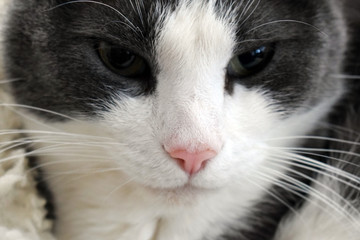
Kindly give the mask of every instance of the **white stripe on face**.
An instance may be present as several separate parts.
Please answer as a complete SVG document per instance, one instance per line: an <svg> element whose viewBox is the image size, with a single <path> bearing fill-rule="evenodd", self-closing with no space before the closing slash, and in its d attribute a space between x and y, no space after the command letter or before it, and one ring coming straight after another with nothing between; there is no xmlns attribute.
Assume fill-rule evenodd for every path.
<svg viewBox="0 0 360 240"><path fill-rule="evenodd" d="M227 21L216 14L213 1L205 3L201 1L182 1L176 10L168 15L160 32L157 44L157 57L160 70L157 78L158 82L157 93L158 98L157 107L157 115L165 127L161 127L160 140L169 148L185 148L191 151L200 151L206 146L219 151L222 145L221 124L220 118L222 114L224 97L225 71L228 62L231 57L235 42L233 32Z"/></svg>

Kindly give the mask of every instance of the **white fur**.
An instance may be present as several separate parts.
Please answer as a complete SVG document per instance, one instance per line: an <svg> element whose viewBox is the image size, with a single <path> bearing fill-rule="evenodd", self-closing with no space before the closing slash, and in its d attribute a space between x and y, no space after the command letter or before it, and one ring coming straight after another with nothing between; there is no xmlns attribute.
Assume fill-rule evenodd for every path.
<svg viewBox="0 0 360 240"><path fill-rule="evenodd" d="M333 178L325 177L321 177L318 183L311 192L309 197L304 206L299 212L295 214L293 213L283 220L276 235L275 240L337 240L341 239L352 240L358 240L360 232L360 217L359 213L354 207L350 207L351 203L345 201L339 197L342 191L340 186Z"/></svg>
<svg viewBox="0 0 360 240"><path fill-rule="evenodd" d="M54 126L61 132L85 134L93 137L52 136L59 142L67 141L68 145L60 146L48 141L37 146L44 156L41 160L44 169L49 175L47 180L55 194L58 218L57 231L60 240L123 240L133 239L140 240L195 240L205 236L210 237L222 233L224 225L234 222L245 213L272 182L258 176L260 172L271 177L277 177L274 171L265 172L273 147L288 146L290 142L280 141L269 141L273 138L304 134L309 131L337 98L336 96L309 112L300 112L285 120L274 108L275 102L260 89L250 91L240 85L235 86L233 96L227 95L224 91L225 69L233 54L235 31L228 20L216 15L212 1L202 4L197 1L182 1L175 12L167 13L164 26L159 31L157 53L160 69L156 94L150 97L129 98L124 96L114 96L117 106L110 106L111 110L103 114L103 119L92 122L86 121L72 121L65 123L53 124L49 129L35 121L26 123L28 129L54 130ZM219 151L218 156L211 160L203 171L191 179L163 149L180 146L195 151L207 146ZM53 150L43 148L54 146Z"/></svg>
<svg viewBox="0 0 360 240"><path fill-rule="evenodd" d="M51 222L45 219L46 212L44 208L46 201L41 197L37 193L34 180L33 175L28 173L28 161L24 155L25 149L15 148L8 148L9 144L5 144L17 140L21 136L17 134L10 134L11 131L15 132L20 128L21 122L13 110L0 104L0 145L2 146L0 150L0 240L51 240L55 239L51 235L51 230L52 226ZM0 87L0 103L5 102L10 103L13 99Z"/></svg>

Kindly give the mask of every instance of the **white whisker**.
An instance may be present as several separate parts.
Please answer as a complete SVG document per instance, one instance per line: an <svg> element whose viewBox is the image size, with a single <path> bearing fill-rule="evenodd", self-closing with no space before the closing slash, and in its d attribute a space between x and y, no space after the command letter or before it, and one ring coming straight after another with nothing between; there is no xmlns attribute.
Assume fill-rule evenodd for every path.
<svg viewBox="0 0 360 240"><path fill-rule="evenodd" d="M79 134L67 132L52 131L38 130L18 129L3 129L5 130L0 130L0 135L11 135L11 134L15 135L20 134L18 135L25 134L41 134L45 136L47 135L52 136L60 136L76 138L82 139L90 139L109 140L114 140L113 138L109 137L100 136L83 134ZM38 136L39 135L35 136L38 137Z"/></svg>
<svg viewBox="0 0 360 240"><path fill-rule="evenodd" d="M353 130L355 129L350 129L343 126L340 126L333 124L325 122L321 122L321 121L317 124L323 128L325 127L331 129L332 131L336 130L338 132L343 133L347 133L351 135L355 135L360 136L360 132Z"/></svg>
<svg viewBox="0 0 360 240"><path fill-rule="evenodd" d="M96 164L107 162L112 162L108 159L100 159L95 156L89 155L81 155L82 159L76 158L77 159L65 160L55 160L39 164L35 164L37 165L33 167L28 169L27 172L28 173L35 171L39 169L43 169L43 168L55 165L68 164L88 163L98 163ZM48 175L52 175L59 172L55 172L51 171L53 172L46 172L43 174ZM81 170L77 168L73 170L71 171L79 171ZM72 155L68 155L71 157L72 157ZM47 154L44 155L47 156Z"/></svg>
<svg viewBox="0 0 360 240"><path fill-rule="evenodd" d="M244 7L239 17L239 19L242 19L247 13L251 7L252 5L255 1L256 0L250 0L252 1L248 1Z"/></svg>
<svg viewBox="0 0 360 240"><path fill-rule="evenodd" d="M61 7L69 4L84 3L89 3L101 5L106 7L114 11L115 12L124 19L128 24L126 25L136 33L139 33L139 29L121 12L117 9L109 5L104 3L91 0L72 0L74 1L69 1L65 3L59 4L51 8L46 10L47 11L51 11Z"/></svg>
<svg viewBox="0 0 360 240"><path fill-rule="evenodd" d="M307 140L321 140L334 142L360 146L360 142L358 141L353 141L341 139L328 137L318 136L314 136L308 135L310 136L295 136L281 137L268 139L265 141L269 142L281 140L292 140L296 139Z"/></svg>
<svg viewBox="0 0 360 240"><path fill-rule="evenodd" d="M273 156L276 158L271 158L273 162L274 161L275 161L298 167L302 169L303 169L318 173L333 179L335 178L340 182L347 185L359 190L360 190L360 187L357 186L353 183L359 183L360 181L360 177L355 176L349 173L345 172L338 168L322 163L312 159L301 156L298 156L294 154L289 156L285 156L285 154L283 155ZM347 181L338 177L334 176L333 174L335 174L347 179ZM283 160L283 158L285 158L288 160ZM329 170L332 174L328 173ZM292 162L295 161L297 162ZM298 162L300 163L295 163Z"/></svg>
<svg viewBox="0 0 360 240"><path fill-rule="evenodd" d="M359 79L360 81L360 75L354 75L338 74L334 74L329 76L333 78L344 79L351 79L355 80Z"/></svg>
<svg viewBox="0 0 360 240"><path fill-rule="evenodd" d="M3 106L8 107L13 110L13 108L21 108L33 110L50 114L56 116L57 116L70 120L78 122L81 122L81 120L76 119L72 117L66 115L53 111L45 109L32 106L19 104L7 103L0 103L0 106Z"/></svg>
<svg viewBox="0 0 360 240"><path fill-rule="evenodd" d="M345 208L339 208L340 202L336 201L329 196L322 192L314 188L309 186L302 182L285 174L270 168L268 168L261 166L262 168L266 169L267 172L271 171L285 180L293 184L289 184L282 182L282 183L289 187L301 192L308 193L316 199L310 200L308 197L307 201L310 202L320 208L324 213L329 213L324 206L320 205L322 202L328 206L333 210L342 216L352 220L356 223L354 216L349 213ZM358 212L347 200L342 197L338 194L337 194L343 202L347 202L348 206L354 209ZM268 176L273 182L280 181L273 177ZM330 211L330 215L335 219L338 217ZM315 200L319 200L321 202L317 204ZM335 192L332 189L331 191L334 195ZM263 174L258 172L258 174L265 175ZM318 185L321 182L317 182ZM324 186L326 185L322 184L324 188Z"/></svg>
<svg viewBox="0 0 360 240"><path fill-rule="evenodd" d="M111 197L112 195L128 184L135 180L135 177L134 177L132 178L131 178L123 183L122 183L109 193L107 197L105 198L107 202Z"/></svg>
<svg viewBox="0 0 360 240"><path fill-rule="evenodd" d="M301 186L288 183L274 177L267 175L260 171L255 171L256 173L254 176L257 178L264 180L277 186L292 194L293 194L315 205L321 209L325 211L325 207L318 203L313 199L309 199L311 198L305 196L311 191L310 187L300 182L298 183L301 183L300 185ZM285 175L278 172L276 173L280 176ZM293 181L298 182L296 179L292 179ZM266 168L266 172L270 169ZM296 210L294 211L298 214L299 214Z"/></svg>
<svg viewBox="0 0 360 240"><path fill-rule="evenodd" d="M0 80L0 84L6 84L15 82L23 80L21 79L9 79L7 80Z"/></svg>
<svg viewBox="0 0 360 240"><path fill-rule="evenodd" d="M281 168L288 171L289 173L293 173L302 178L309 180L328 192L332 194L331 195L337 199L341 199L341 203L345 203L347 209L351 209L352 210L360 215L360 212L347 200L343 197L338 192L334 191L331 187L326 185L320 181L317 180L305 174L290 168L278 163L276 163L277 159L272 159L272 164L276 165L276 167ZM330 178L330 179L334 179L334 176L329 174L324 173L320 171L316 171L319 175L326 176ZM282 174L282 177L288 176L285 179L292 182L294 181L292 177ZM340 181L341 179L336 178L337 181L346 184L348 183L345 181ZM356 187L359 191L360 189L360 188L354 185L352 186ZM296 184L300 183L300 181L296 181ZM322 192L318 191L317 193L318 195Z"/></svg>
<svg viewBox="0 0 360 240"><path fill-rule="evenodd" d="M281 199L282 196L275 193L273 189L272 191L264 187L259 184L255 183L256 182L252 180L247 177L246 176L246 180L251 184L261 189L265 192L271 196L279 202L285 206L292 212L296 215L299 215L297 210L293 207L288 204L285 200ZM268 179L261 176L260 176L256 174L261 172L255 170L254 169L255 173L254 176L259 179L262 180L266 180L264 181L270 182L276 185L277 186L282 188L296 195L300 194L291 189L286 188L278 182L281 182L279 181L269 181ZM302 217L301 220L302 221L303 221ZM263 173L259 174L261 175ZM302 197L304 196L299 196Z"/></svg>
<svg viewBox="0 0 360 240"><path fill-rule="evenodd" d="M261 1L262 0L258 0L257 3L252 11L241 23L238 27L240 29L247 21L254 13L257 9Z"/></svg>
<svg viewBox="0 0 360 240"><path fill-rule="evenodd" d="M311 148L293 147L278 147L279 150L294 151L303 151L308 152L306 151L313 152L325 152L341 154L347 156L345 155L356 157L360 157L360 154L353 152L342 150L333 149L319 148Z"/></svg>
<svg viewBox="0 0 360 240"><path fill-rule="evenodd" d="M328 38L331 37L326 33L322 31L322 30L315 26L309 23L301 21L289 19L284 19L280 20L277 20L261 24L251 29L244 33L247 34L249 34L248 33L256 30L265 26L273 24L282 23L295 23L304 25L312 28L320 33L324 36Z"/></svg>
<svg viewBox="0 0 360 240"><path fill-rule="evenodd" d="M292 151L293 153L311 156L318 157L327 158L325 159L336 161L337 163L341 163L356 167L360 167L360 164L356 164L352 162L347 161L343 159L338 158L325 155L316 153L309 152L303 151Z"/></svg>
<svg viewBox="0 0 360 240"><path fill-rule="evenodd" d="M60 174L53 174L48 176L43 179L44 182L51 180L56 184L61 181L62 181L64 185L68 184L72 184L85 178L91 176L95 174L101 174L109 172L114 172L121 171L121 169L109 168L108 170L106 169L97 170L89 169L88 168L88 172L83 173L77 172L71 173L70 171L68 172L64 172ZM70 175L73 177L69 178L69 176Z"/></svg>

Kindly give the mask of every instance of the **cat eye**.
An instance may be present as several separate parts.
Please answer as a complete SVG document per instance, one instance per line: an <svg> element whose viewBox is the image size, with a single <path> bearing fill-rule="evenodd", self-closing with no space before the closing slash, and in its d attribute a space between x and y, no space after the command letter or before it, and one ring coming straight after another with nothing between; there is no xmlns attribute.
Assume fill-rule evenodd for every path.
<svg viewBox="0 0 360 240"><path fill-rule="evenodd" d="M227 67L227 72L228 76L236 78L244 78L254 74L262 70L269 63L272 58L274 54L274 44L267 44L269 45L264 45L257 48L253 50L236 56L231 59Z"/></svg>
<svg viewBox="0 0 360 240"><path fill-rule="evenodd" d="M115 73L123 77L130 78L136 78L144 76L148 72L149 68L146 61L143 58L132 52L111 44L105 42L101 42L98 47L98 52L101 59L106 66Z"/></svg>

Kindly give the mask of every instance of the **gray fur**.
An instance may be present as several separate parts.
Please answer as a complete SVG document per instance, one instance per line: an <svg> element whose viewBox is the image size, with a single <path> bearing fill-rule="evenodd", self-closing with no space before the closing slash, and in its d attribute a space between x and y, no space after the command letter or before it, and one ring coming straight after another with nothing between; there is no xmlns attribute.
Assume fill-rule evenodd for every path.
<svg viewBox="0 0 360 240"><path fill-rule="evenodd" d="M74 117L89 119L100 117L107 109L108 103L112 101L112 96L118 92L135 98L155 94L159 67L156 61L155 45L158 37L157 26L161 26L164 12L176 9L177 1L158 0L145 2L136 9L127 0L109 1L97 1L111 5L114 9L91 3L76 3L66 4L59 0L16 0L9 19L5 44L6 72L8 78L17 78L22 79L11 84L13 95L19 103L49 110ZM250 15L240 18L246 5L235 10L233 19L238 26L237 37L238 44L234 50L234 56L265 43L276 43L276 50L273 60L265 69L255 75L245 79L229 79L224 94L231 95L231 90L235 84L241 84L250 89L261 87L278 103L277 110L284 112L284 117L293 115L298 111L306 111L319 102L324 101L346 86L350 97L343 100L326 121L359 132L359 110L358 83L334 77L344 71L350 74L360 74L356 67L352 66L357 60L359 49L353 37L348 45L347 33L355 36L354 19L347 19L351 24L345 25L345 20L342 16L343 7L340 1L320 0L270 0L260 2L257 10ZM289 212L289 208L280 203L270 194L266 195L256 202L246 218L238 219L248 223L249 229L238 228L238 224L234 223L228 227L229 231L222 239L232 239L269 240L273 238L279 223ZM146 78L137 80L125 79L108 70L99 60L95 49L100 40L110 41L131 50L145 58L150 65L151 73ZM360 165L358 157L349 158L330 153L327 159L318 159L360 178L360 167L352 168L353 164ZM268 191L279 193L289 205L300 210L307 192L297 195L275 186ZM343 197L353 202L360 212L359 191L347 185L340 185ZM315 143L309 140L304 146L318 146L360 153L359 146L349 149L345 146L324 141ZM321 136L358 141L358 134L342 135L321 128ZM223 10L232 7L236 8L238 1L221 1L217 2L219 18L225 15ZM62 121L67 120L59 116L39 111L34 111L38 116L50 121ZM348 161L343 164L338 164L330 160L333 156ZM305 171L301 169L298 171L317 178L315 171ZM360 8L356 1L349 1L345 3ZM297 176L302 181L311 187L312 183Z"/></svg>
<svg viewBox="0 0 360 240"><path fill-rule="evenodd" d="M63 5L63 1L17 1L9 23L6 48L8 77L24 79L14 83L14 92L19 102L73 116L94 116L99 111L106 111L103 102L109 101L112 94L119 91L131 96L151 94L156 87L156 76L158 67L155 60L154 45L157 38L155 26L161 24L162 11L174 8L177 3L173 1L146 1L141 10L142 16L126 1L117 1L105 2L127 16L121 17L119 13L107 7L92 3L75 3ZM276 42L276 52L273 60L264 71L245 79L230 79L230 89L232 84L242 84L250 88L261 87L269 91L273 98L279 101L282 112L292 112L297 108L312 105L322 98L332 94L340 87L339 82L329 76L338 73L345 43L344 30L331 1L301 1L295 4L291 1L270 0L261 2L256 10L249 17L241 15L246 5L236 10L235 14L238 27L238 43L233 54L239 54L267 42ZM100 40L111 41L142 55L150 64L151 72L147 78L136 81L121 78L106 69L99 60L94 49ZM55 115L46 115L47 118L54 119ZM228 6L236 7L236 3ZM221 6L227 11L226 6Z"/></svg>

